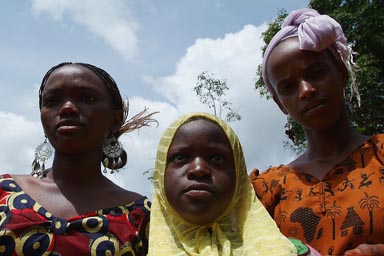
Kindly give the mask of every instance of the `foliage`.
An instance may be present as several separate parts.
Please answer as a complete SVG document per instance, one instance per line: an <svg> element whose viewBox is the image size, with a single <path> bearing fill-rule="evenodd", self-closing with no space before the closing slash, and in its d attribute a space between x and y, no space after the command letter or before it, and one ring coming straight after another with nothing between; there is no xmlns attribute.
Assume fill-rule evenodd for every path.
<svg viewBox="0 0 384 256"><path fill-rule="evenodd" d="M199 98L201 103L206 104L209 108L213 110L213 114L221 118L222 114L226 113L225 121L229 122L242 120L240 114L236 112L233 108L233 103L225 99L224 97L229 88L225 79L220 80L215 78L213 74L209 74L205 71L198 75L198 81L196 85L193 89Z"/></svg>
<svg viewBox="0 0 384 256"><path fill-rule="evenodd" d="M147 170L143 172L143 176L147 176L147 180L151 181L153 184L153 180L154 170L153 168L151 168L147 169Z"/></svg>
<svg viewBox="0 0 384 256"><path fill-rule="evenodd" d="M361 99L361 107L359 107L355 99L350 103L348 103L352 125L361 132L367 135L370 135L384 132L384 26L384 1L380 0L363 1L359 0L311 0L308 7L316 9L321 14L326 14L332 17L340 23L348 40L353 46L353 50L358 53L355 56L355 61L358 67L357 77ZM291 141L283 143L297 154L305 150L306 140L303 129L298 124L288 117L285 127L286 133ZM287 15L286 10L280 10L276 19L270 22L268 29L263 34L265 45L269 43L273 36L279 29L283 20ZM259 91L262 96L268 96L268 92L265 88L261 75L261 64L257 71L258 79L255 84L255 88ZM266 46L262 50L264 54Z"/></svg>
<svg viewBox="0 0 384 256"><path fill-rule="evenodd" d="M263 57L268 44L276 33L280 30L281 26L282 23L284 19L288 14L286 10L282 9L278 11L278 16L268 24L268 27L266 31L262 33L262 35L265 45L262 47ZM262 78L262 65L259 65L257 71L257 76L258 78L255 83L255 89L259 91L260 95L267 98L268 99L270 99L270 95L265 86L264 82Z"/></svg>
<svg viewBox="0 0 384 256"><path fill-rule="evenodd" d="M358 0L330 1L312 0L309 5L323 14L325 13L337 20L341 25L346 36L349 42L353 44L353 50L357 53L355 57L355 61L359 69L357 73L357 76L361 98L361 107L359 108L356 101L352 102L351 109L351 118L353 126L363 133L368 135L380 133L384 133L384 28L384 1L380 0L362 1Z"/></svg>

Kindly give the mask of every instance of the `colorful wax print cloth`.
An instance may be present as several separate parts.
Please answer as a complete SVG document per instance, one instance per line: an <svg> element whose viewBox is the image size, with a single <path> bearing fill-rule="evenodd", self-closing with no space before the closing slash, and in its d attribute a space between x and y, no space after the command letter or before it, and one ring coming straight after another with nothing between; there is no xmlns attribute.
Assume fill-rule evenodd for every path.
<svg viewBox="0 0 384 256"><path fill-rule="evenodd" d="M64 219L54 216L27 194L20 187L9 174L0 176L0 255L122 255L145 255L147 251L147 228L149 222L150 206L149 200L145 197L126 205L101 210L68 219Z"/></svg>
<svg viewBox="0 0 384 256"><path fill-rule="evenodd" d="M163 134L159 144L154 172L154 186L149 237L149 255L155 256L184 255L226 256L261 255L271 256L286 255L297 255L296 248L279 230L276 224L256 196L249 181L240 141L229 125L221 119L206 113L192 113L181 117L170 125ZM212 222L205 225L197 225L189 223L183 219L173 210L166 197L164 187L164 177L168 150L177 131L184 123L200 118L211 121L220 126L226 135L232 148L235 165L236 181L235 190L232 200L223 214Z"/></svg>
<svg viewBox="0 0 384 256"><path fill-rule="evenodd" d="M343 255L344 251L353 248L362 243L367 243L371 244L384 243L384 133L372 137L357 149L343 161L335 166L321 181L310 175L298 172L283 165L271 168L260 174L255 170L249 175L257 195L273 217L284 235L297 238L313 247L323 255Z"/></svg>

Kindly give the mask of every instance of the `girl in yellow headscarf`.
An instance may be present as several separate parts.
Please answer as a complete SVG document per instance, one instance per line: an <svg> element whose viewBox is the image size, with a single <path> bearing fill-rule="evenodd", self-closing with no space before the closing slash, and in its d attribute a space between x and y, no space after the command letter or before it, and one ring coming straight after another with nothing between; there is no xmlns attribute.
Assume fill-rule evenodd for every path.
<svg viewBox="0 0 384 256"><path fill-rule="evenodd" d="M159 144L153 179L154 189L149 238L149 255L204 255L208 256L221 255L297 255L296 247L286 238L282 235L271 217L256 197L248 177L241 145L235 133L227 123L212 115L204 113L192 113L181 117L170 125L164 133Z"/></svg>

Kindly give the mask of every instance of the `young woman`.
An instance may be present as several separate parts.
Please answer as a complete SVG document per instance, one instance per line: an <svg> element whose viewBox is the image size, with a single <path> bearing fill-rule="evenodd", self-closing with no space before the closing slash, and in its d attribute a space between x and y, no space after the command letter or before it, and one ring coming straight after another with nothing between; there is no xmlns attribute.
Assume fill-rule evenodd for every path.
<svg viewBox="0 0 384 256"><path fill-rule="evenodd" d="M270 168L259 175L257 170L250 175L256 193L276 221L283 234L298 238L316 249L323 255L384 255L384 194L379 192L384 189L384 135L366 136L359 133L353 128L347 114L344 95L350 81L353 94L357 95L352 58L352 50L348 44L341 27L335 20L312 9L301 9L288 15L283 24L282 28L273 38L267 48L264 56L262 73L266 85L280 109L301 125L304 130L308 143L306 151L297 158L288 164Z"/></svg>
<svg viewBox="0 0 384 256"><path fill-rule="evenodd" d="M204 113L192 113L181 117L168 127L164 133L159 144L154 173L154 188L149 241L149 255L204 255L208 256L223 255L297 255L294 245L284 236L280 233L275 223L255 195L248 178L243 154L239 140L228 124L212 115Z"/></svg>
<svg viewBox="0 0 384 256"><path fill-rule="evenodd" d="M101 163L114 172L125 165L127 157L117 138L122 134L153 122L152 114L140 113L127 121L128 108L122 99L116 83L108 73L93 65L82 63L61 63L48 71L42 82L39 93L39 100L42 124L46 138L45 142L37 148L33 165L32 175L2 175L0 183L1 220L0 225L2 232L0 239L1 251L7 255L100 255L115 255L133 251L135 255L145 255L147 251L147 238L145 234L149 219L150 203L147 198L134 192L128 191L116 185L102 174ZM50 152L47 139L55 149L52 167L46 170L44 164Z"/></svg>

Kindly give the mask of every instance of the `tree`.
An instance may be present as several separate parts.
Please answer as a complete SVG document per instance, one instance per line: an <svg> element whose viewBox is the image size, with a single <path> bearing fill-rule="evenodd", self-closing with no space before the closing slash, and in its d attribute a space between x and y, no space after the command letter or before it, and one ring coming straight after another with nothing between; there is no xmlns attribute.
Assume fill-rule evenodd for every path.
<svg viewBox="0 0 384 256"><path fill-rule="evenodd" d="M332 17L340 23L349 42L353 44L353 50L358 53L355 56L355 61L358 67L357 78L361 100L360 108L355 100L348 104L349 112L353 127L365 134L370 135L384 132L384 26L384 0L378 0L364 1L356 0L311 0L308 7L316 9L321 14L326 14ZM284 142L285 146L291 148L294 152L299 153L306 149L306 139L302 127L288 116L285 128L290 141ZM268 29L262 34L265 44L267 45L280 28L282 22L287 15L286 10L280 10L276 19L270 22ZM255 84L255 88L259 91L261 95L269 97L261 76L261 64L257 71L258 79ZM264 46L262 50L264 52L267 46Z"/></svg>
<svg viewBox="0 0 384 256"><path fill-rule="evenodd" d="M241 120L240 114L233 109L233 103L225 99L224 97L229 88L225 79L220 80L215 78L213 74L209 74L205 71L198 75L197 82L196 86L193 88L195 92L199 98L201 103L206 104L209 108L213 110L214 115L221 118L225 111L225 120L228 122Z"/></svg>

